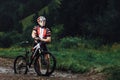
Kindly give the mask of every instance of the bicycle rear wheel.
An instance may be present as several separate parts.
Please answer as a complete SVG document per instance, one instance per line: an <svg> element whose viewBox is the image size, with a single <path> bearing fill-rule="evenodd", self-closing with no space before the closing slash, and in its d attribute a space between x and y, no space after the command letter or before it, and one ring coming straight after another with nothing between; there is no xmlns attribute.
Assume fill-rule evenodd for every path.
<svg viewBox="0 0 120 80"><path fill-rule="evenodd" d="M19 74L27 74L28 68L27 67L26 60L24 56L17 56L15 60L14 61L14 73Z"/></svg>
<svg viewBox="0 0 120 80"><path fill-rule="evenodd" d="M47 76L51 75L54 71L56 67L56 59L55 58L51 53L47 52L48 55L49 53L49 60L45 60L44 55L43 54L45 53L43 53L37 56L34 64L34 68L36 73L40 76Z"/></svg>

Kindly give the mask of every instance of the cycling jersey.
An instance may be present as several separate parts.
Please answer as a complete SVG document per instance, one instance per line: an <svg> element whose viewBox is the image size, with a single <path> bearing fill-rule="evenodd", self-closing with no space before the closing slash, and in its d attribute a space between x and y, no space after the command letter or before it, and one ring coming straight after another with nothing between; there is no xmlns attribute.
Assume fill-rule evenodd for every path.
<svg viewBox="0 0 120 80"><path fill-rule="evenodd" d="M51 30L50 32L49 28L44 27L40 27L39 25L37 26L36 26L32 29L36 31L36 35L35 33L36 37L40 37L42 39L46 39L46 38L51 36ZM46 51L47 51L47 48L45 43L43 43L42 45L41 43L41 48ZM34 46L37 44L35 41Z"/></svg>
<svg viewBox="0 0 120 80"><path fill-rule="evenodd" d="M51 36L51 30L50 32L49 28L36 26L32 29L36 31L36 36L42 38L40 39L44 39Z"/></svg>

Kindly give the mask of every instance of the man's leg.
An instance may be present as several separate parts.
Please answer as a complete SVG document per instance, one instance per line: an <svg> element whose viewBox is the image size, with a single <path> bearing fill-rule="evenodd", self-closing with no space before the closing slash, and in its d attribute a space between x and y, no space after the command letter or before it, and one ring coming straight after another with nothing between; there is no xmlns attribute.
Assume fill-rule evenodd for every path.
<svg viewBox="0 0 120 80"><path fill-rule="evenodd" d="M47 72L49 72L50 68L49 70L50 66L50 55L49 54L45 54L45 59L47 63Z"/></svg>

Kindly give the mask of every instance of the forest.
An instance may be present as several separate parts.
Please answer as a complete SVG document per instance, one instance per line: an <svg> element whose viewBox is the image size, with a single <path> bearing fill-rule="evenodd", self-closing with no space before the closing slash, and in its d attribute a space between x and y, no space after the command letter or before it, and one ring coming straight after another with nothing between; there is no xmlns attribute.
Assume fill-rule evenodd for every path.
<svg viewBox="0 0 120 80"><path fill-rule="evenodd" d="M120 47L120 0L0 0L0 57L10 58L15 59L15 57L21 54L20 52L22 52L24 47L19 47L19 43L26 40L30 42L30 45L27 46L30 50L33 43L33 38L32 40L31 33L32 31L34 26L37 25L36 19L40 16L45 16L47 20L46 25L51 31L52 35L52 42L48 46L49 49L57 59L57 64L56 69L62 71L68 71L74 73L78 73L82 74L91 72L91 71L95 72L95 75L100 73L110 77L106 80L120 80Z"/></svg>
<svg viewBox="0 0 120 80"><path fill-rule="evenodd" d="M47 19L47 26L51 29L53 37L53 41L56 41L68 36L73 37L83 37L86 39L99 39L100 42L101 40L101 44L107 44L111 43L118 42L120 41L120 36L119 38L120 32L120 26L119 28L120 22L120 9L119 5L120 1L118 0L75 0L77 1L71 0L35 0L37 1L29 0L1 0L0 3L0 14L1 12L0 19L0 47L9 47L13 45L18 42L22 41L23 40L27 40L32 41L31 37L31 33L32 29L36 24L37 26L36 19L37 17L41 15L44 15Z"/></svg>

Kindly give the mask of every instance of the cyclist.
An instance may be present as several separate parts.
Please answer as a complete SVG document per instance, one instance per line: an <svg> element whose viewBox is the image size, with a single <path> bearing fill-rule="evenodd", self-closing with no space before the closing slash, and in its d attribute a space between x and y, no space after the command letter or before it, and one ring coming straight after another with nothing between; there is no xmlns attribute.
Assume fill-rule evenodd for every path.
<svg viewBox="0 0 120 80"><path fill-rule="evenodd" d="M37 19L37 21L38 25L34 26L34 27L32 31L32 37L34 40L35 44L33 45L36 45L38 40L42 41L43 43L41 45L42 49L46 51L47 51L46 43L50 43L51 41L51 33L50 29L46 27L46 18L43 16L39 16ZM48 60L49 60L49 55L47 54L45 54L45 59Z"/></svg>

